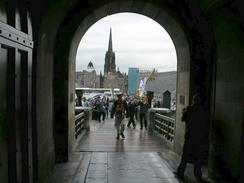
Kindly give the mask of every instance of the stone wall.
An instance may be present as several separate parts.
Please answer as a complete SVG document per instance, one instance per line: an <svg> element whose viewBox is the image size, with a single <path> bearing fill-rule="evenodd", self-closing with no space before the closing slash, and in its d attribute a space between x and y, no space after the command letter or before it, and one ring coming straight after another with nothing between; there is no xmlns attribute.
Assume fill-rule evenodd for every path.
<svg viewBox="0 0 244 183"><path fill-rule="evenodd" d="M216 47L218 55L217 59L216 68L215 100L214 114L213 119L211 139L211 155L210 164L212 167L212 171L218 169L219 176L231 182L237 182L237 179L240 175L239 169L240 165L241 148L241 143L242 127L244 119L243 113L244 105L244 81L243 72L244 64L243 60L244 56L244 47L243 43L244 41L243 32L240 32L238 25L238 17L228 9L222 9L213 13L211 18L214 26L213 27L216 39Z"/></svg>

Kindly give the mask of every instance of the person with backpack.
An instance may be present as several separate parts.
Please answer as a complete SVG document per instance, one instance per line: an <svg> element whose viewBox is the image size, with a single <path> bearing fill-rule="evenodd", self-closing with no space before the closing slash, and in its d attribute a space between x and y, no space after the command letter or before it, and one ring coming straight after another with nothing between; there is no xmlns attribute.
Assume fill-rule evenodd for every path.
<svg viewBox="0 0 244 183"><path fill-rule="evenodd" d="M118 140L120 137L121 136L123 140L125 138L124 133L125 125L124 118L127 117L128 112L127 108L127 104L125 100L122 99L123 94L122 93L118 93L117 95L118 99L114 102L112 109L112 113L115 118L115 126L117 131L117 135L116 139Z"/></svg>

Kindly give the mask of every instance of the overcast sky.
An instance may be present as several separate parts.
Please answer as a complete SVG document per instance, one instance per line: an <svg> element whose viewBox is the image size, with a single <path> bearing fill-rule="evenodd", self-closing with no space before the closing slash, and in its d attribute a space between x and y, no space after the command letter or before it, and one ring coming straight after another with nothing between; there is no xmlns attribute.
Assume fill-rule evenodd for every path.
<svg viewBox="0 0 244 183"><path fill-rule="evenodd" d="M76 71L86 70L89 61L91 60L97 72L104 71L105 54L108 49L109 36L110 26L112 29L113 50L115 53L116 70L118 66L120 71L128 73L128 67L137 67L141 69L149 69L156 68L159 72L164 71L176 71L176 52L172 40L166 31L158 23L151 19L142 15L131 13L118 13L101 19L90 27L81 40L78 49L76 60Z"/></svg>

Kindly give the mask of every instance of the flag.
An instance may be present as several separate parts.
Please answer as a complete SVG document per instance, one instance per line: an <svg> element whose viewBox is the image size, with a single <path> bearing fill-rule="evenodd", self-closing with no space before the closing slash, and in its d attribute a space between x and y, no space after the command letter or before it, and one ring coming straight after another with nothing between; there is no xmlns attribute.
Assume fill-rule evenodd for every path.
<svg viewBox="0 0 244 183"><path fill-rule="evenodd" d="M144 78L144 79L140 81L139 88L139 95L140 97L143 96L145 88L146 83L147 81L147 77Z"/></svg>

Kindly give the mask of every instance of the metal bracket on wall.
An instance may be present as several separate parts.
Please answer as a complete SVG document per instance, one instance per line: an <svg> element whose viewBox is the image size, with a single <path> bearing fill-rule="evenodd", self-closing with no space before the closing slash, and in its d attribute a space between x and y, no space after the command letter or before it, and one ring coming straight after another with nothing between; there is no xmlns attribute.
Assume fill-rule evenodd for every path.
<svg viewBox="0 0 244 183"><path fill-rule="evenodd" d="M14 42L22 45L33 49L34 43L33 41L28 34L26 34L4 23L0 22L0 36L7 39L12 41Z"/></svg>
<svg viewBox="0 0 244 183"><path fill-rule="evenodd" d="M184 105L185 103L185 96L181 95L179 97L180 104Z"/></svg>

